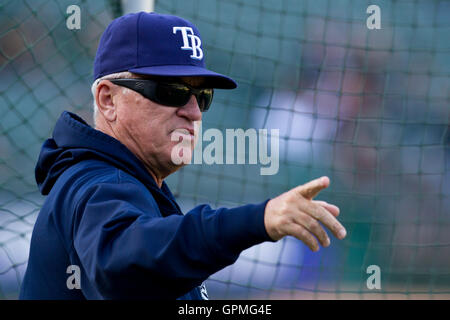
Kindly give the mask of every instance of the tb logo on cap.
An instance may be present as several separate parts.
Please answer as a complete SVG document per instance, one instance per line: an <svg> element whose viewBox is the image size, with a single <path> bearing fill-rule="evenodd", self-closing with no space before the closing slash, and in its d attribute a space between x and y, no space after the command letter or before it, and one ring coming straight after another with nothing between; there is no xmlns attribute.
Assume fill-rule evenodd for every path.
<svg viewBox="0 0 450 320"><path fill-rule="evenodd" d="M173 34L175 34L180 30L182 35L183 41L183 46L180 48L183 50L192 50L192 55L189 56L194 59L201 60L203 57L203 52L201 48L200 49L201 44L201 40L199 36L194 35L193 30L191 27L173 27Z"/></svg>

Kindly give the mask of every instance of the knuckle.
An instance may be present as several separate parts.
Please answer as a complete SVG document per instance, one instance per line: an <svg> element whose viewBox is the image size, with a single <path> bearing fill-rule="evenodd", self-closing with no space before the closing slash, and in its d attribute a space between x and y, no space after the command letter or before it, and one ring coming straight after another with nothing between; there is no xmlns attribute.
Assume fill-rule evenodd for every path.
<svg viewBox="0 0 450 320"><path fill-rule="evenodd" d="M280 226L284 226L288 225L292 223L292 219L287 215L282 215L284 216L281 216L279 220L279 224Z"/></svg>
<svg viewBox="0 0 450 320"><path fill-rule="evenodd" d="M280 216L282 217L286 216L289 212L290 211L290 207L287 201L281 201L278 205L277 211Z"/></svg>
<svg viewBox="0 0 450 320"><path fill-rule="evenodd" d="M295 203L293 199L290 197L286 199L283 203L283 207L286 211L289 207L290 209L294 204Z"/></svg>
<svg viewBox="0 0 450 320"><path fill-rule="evenodd" d="M325 240L327 238L327 234L326 233L324 229L323 231L323 228L319 226L319 227L316 234L321 240Z"/></svg>
<svg viewBox="0 0 450 320"><path fill-rule="evenodd" d="M312 213L311 215L316 219L320 221L323 221L324 217L325 217L322 211L316 206L315 206L311 208L311 213Z"/></svg>
<svg viewBox="0 0 450 320"><path fill-rule="evenodd" d="M296 212L291 209L288 210L287 209L281 217L282 219L282 223L287 224L296 224L297 222Z"/></svg>
<svg viewBox="0 0 450 320"><path fill-rule="evenodd" d="M282 203L285 208L289 208L293 205L295 204L296 198L290 194L289 194L285 196L282 202Z"/></svg>
<svg viewBox="0 0 450 320"><path fill-rule="evenodd" d="M290 205L292 205L298 202L301 197L299 197L299 195L295 193L289 193L286 197L286 202Z"/></svg>
<svg viewBox="0 0 450 320"><path fill-rule="evenodd" d="M315 251L319 249L319 246L316 239L314 237L310 236L305 240L307 241L303 241L314 251Z"/></svg>
<svg viewBox="0 0 450 320"><path fill-rule="evenodd" d="M311 206L309 205L308 200L302 199L303 200L299 201L299 207L301 211L309 217L315 218L315 215L313 211Z"/></svg>
<svg viewBox="0 0 450 320"><path fill-rule="evenodd" d="M316 240L310 233L306 231L304 235L305 242L306 242L310 244L315 247L318 245Z"/></svg>
<svg viewBox="0 0 450 320"><path fill-rule="evenodd" d="M310 239L310 235L308 231L306 229L302 228L299 231L299 236L300 236L302 240L307 241Z"/></svg>
<svg viewBox="0 0 450 320"><path fill-rule="evenodd" d="M286 201L282 201L279 207L280 212L285 213L287 210L287 205Z"/></svg>
<svg viewBox="0 0 450 320"><path fill-rule="evenodd" d="M322 228L321 227L317 221L316 220L312 220L309 224L309 228L308 229L312 231L315 234L319 234Z"/></svg>
<svg viewBox="0 0 450 320"><path fill-rule="evenodd" d="M327 235L325 231L319 226L315 233L315 234L317 237L321 242L325 242L327 238Z"/></svg>
<svg viewBox="0 0 450 320"><path fill-rule="evenodd" d="M339 222L337 222L333 224L333 229L336 233L338 232L343 228Z"/></svg>

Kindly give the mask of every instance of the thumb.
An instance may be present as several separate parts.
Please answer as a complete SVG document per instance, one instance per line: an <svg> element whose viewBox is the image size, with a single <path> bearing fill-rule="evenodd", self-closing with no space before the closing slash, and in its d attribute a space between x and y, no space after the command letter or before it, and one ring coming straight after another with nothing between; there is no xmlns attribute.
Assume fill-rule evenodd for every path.
<svg viewBox="0 0 450 320"><path fill-rule="evenodd" d="M299 186L294 189L298 194L306 198L311 200L312 199L322 190L328 187L330 183L330 181L328 177L324 176L323 177L313 180L303 185Z"/></svg>

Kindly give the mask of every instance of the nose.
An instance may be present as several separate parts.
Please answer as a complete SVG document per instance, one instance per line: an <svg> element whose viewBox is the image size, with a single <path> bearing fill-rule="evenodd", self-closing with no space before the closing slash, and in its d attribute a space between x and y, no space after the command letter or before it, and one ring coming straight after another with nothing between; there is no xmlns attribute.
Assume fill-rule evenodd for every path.
<svg viewBox="0 0 450 320"><path fill-rule="evenodd" d="M187 104L182 107L178 108L177 113L179 116L184 117L190 120L191 121L200 121L202 118L202 114L199 107L196 97L192 94Z"/></svg>

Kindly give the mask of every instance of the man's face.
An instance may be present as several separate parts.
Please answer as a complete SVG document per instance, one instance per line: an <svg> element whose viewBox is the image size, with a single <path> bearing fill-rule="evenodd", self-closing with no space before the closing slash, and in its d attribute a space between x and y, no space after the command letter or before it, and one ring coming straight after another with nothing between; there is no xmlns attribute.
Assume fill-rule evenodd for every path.
<svg viewBox="0 0 450 320"><path fill-rule="evenodd" d="M172 107L161 105L150 100L135 91L119 86L115 86L114 105L116 106L117 118L115 126L117 130L116 134L120 137L122 143L126 145L149 167L161 171L168 171L164 174L169 174L179 168L171 159L172 151L181 140L189 141L192 149L194 145L194 122L202 120L202 114L200 110L195 96L191 96L187 104L182 107ZM185 83L194 87L200 87L204 81L200 78L179 78L177 82ZM179 141L173 141L172 135L178 135Z"/></svg>

